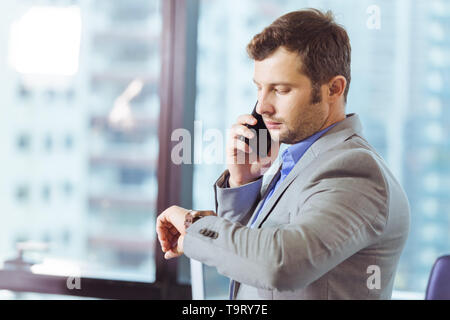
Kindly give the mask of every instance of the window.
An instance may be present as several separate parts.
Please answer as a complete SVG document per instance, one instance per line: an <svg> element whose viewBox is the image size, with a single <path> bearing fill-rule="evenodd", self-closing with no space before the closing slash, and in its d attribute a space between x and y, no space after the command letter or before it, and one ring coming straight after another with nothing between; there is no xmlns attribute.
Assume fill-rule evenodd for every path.
<svg viewBox="0 0 450 320"><path fill-rule="evenodd" d="M183 24L176 33L172 28L175 24L175 13L181 14L186 11L185 1L136 0L124 1L58 1L46 0L41 1L2 1L0 5L4 32L0 35L0 56L8 58L1 67L0 83L5 90L0 98L11 116L0 119L0 127L4 129L0 142L29 152L10 153L3 147L0 190L9 192L12 196L0 198L0 211L3 215L0 227L0 294L10 295L5 289L108 298L165 298L161 285L154 282L167 282L170 277L177 277L177 269L163 259L162 254L155 252L156 244L155 219L160 210L180 201L180 173L160 158L169 153L171 125L178 125L171 112L173 95L169 83L161 83L161 78L179 77L176 73L183 70L173 68L175 58L182 62L184 54L175 52L172 44L185 38ZM69 269L81 273L84 283L82 292L69 291L64 285ZM171 280L168 285L175 287L166 294L181 298L191 297L189 281L179 285ZM23 261L35 263L29 268L28 280L19 281L12 275ZM182 277L190 269L183 262L178 272ZM177 37L175 42L163 41L163 37ZM13 294L14 297L31 297L35 294ZM31 150L31 141L38 141L36 150ZM163 24L170 28L171 32L163 33ZM171 55L163 63L161 54ZM40 257L39 264L32 259L36 255ZM44 275L61 276L47 278L42 282ZM170 199L164 190L172 190ZM159 130L160 123L169 125ZM54 288L61 288L61 292L53 292Z"/></svg>
<svg viewBox="0 0 450 320"><path fill-rule="evenodd" d="M129 149L135 147L130 142L138 130L134 123L126 128L124 124L128 117L139 120L145 113L135 115L133 97L119 99L135 79L142 79L142 88L155 85L159 76L159 68L149 68L149 63L129 55L128 60L114 61L114 65L108 65L112 54L106 50L96 50L114 43L117 47L133 52L135 46L143 43L146 36L152 36L157 44L160 31L144 28L149 21L160 20L159 5L149 7L144 1L133 1L121 4L108 1L89 1L72 5L44 1L36 5L31 2L8 4L18 10L0 10L4 12L19 12L10 19L10 73L20 89L20 95L2 97L12 104L26 104L30 107L23 118L16 117L11 123L3 122L13 134L18 123L29 128L39 137L41 131L42 147L48 154L40 155L22 155L9 159L6 165L11 171L33 176L34 183L40 184L38 195L44 203L64 203L64 197L54 189L52 183L46 183L45 179L58 178L62 175L70 177L77 183L81 196L77 198L78 204L67 207L61 215L61 207L47 206L45 214L37 209L34 214L52 217L55 223L49 226L48 219L37 220L34 227L37 233L42 229L60 232L60 223L73 226L70 233L83 234L83 238L73 242L67 242L66 254L79 261L83 273L101 277L113 273L115 277L152 282L156 276L153 249L154 236L148 227L154 223L156 191L143 189L130 198L124 191L130 182L142 178L142 172L127 169ZM125 115L120 113L114 128L101 128L96 132L87 130L84 124L94 117L103 116L108 121L108 114L114 109L130 111ZM14 253L15 229L7 227L18 222L11 215L1 227L11 241L0 250L2 258L10 258ZM86 141L76 149L76 154L72 159L73 134L62 134L58 138L55 132L63 132L69 127L74 134L85 137ZM79 109L73 111L61 106L71 103L75 91L80 92ZM110 12L122 12L123 8L131 17L115 28L116 16ZM16 190L16 196L22 203L29 198L29 188L22 186ZM105 89L95 92L83 84L93 79ZM137 215L143 224L124 228L119 221L135 220ZM28 93L35 90L41 93L41 101L26 100ZM138 161L150 154L157 155L158 150L148 149L133 158ZM29 147L30 137L22 135L17 144L24 149ZM137 145L144 145L155 133L147 132L141 138ZM65 182L62 190L67 195L72 194L72 183ZM83 162L97 156L102 161L91 163L87 169ZM81 107L88 104L94 99L102 101L91 108ZM105 41L97 43L91 41L100 35L105 36ZM157 56L159 47L156 43L151 48L152 54ZM108 10L95 10L98 2L102 3ZM139 24L132 20L134 13L139 13ZM97 215L97 202L102 206L102 214ZM36 38L40 46L33 47L32 38ZM145 205L147 209L137 213L136 208ZM10 77L4 75L0 81L6 83ZM99 174L106 168L110 169L108 175ZM27 240L35 240L33 234L27 234ZM0 39L4 44L8 44L8 37ZM57 150L62 152L61 158L55 156ZM16 176L12 174L9 182L14 182ZM109 135L113 129L117 136ZM63 145L55 143L61 138ZM95 197L95 202L85 200ZM147 99L140 104L149 104ZM81 24L85 28L82 35ZM34 114L36 107L40 112ZM41 102L46 108L40 108ZM35 162L30 166L31 158ZM152 163L145 169L151 169ZM150 51L142 54L148 56Z"/></svg>
<svg viewBox="0 0 450 320"><path fill-rule="evenodd" d="M42 188L41 194L42 196L42 200L45 202L49 202L51 199L51 187L48 185L44 185Z"/></svg>
<svg viewBox="0 0 450 320"><path fill-rule="evenodd" d="M67 134L65 137L64 143L67 150L69 150L73 148L74 143L74 139L72 135L71 134Z"/></svg>
<svg viewBox="0 0 450 320"><path fill-rule="evenodd" d="M370 16L367 9L374 3L370 1L347 1L251 0L245 1L203 0L200 4L198 47L201 57L198 61L198 90L196 110L196 120L203 121L203 127L217 128L225 132L240 114L250 112L256 98L256 92L252 86L253 62L247 57L245 47L252 37L279 16L290 11L311 7L333 10L338 22L344 25L348 31L352 47L352 79L348 98L347 113L357 112L362 121L366 137L384 158L405 189L410 202L412 223L409 238L401 259L395 282L394 297L404 292L413 293L413 297L423 298L431 268L437 256L450 253L450 236L446 229L450 222L450 198L448 192L450 184L450 150L447 138L450 128L449 94L445 87L450 75L449 62L450 39L447 32L450 18L450 7L447 1L376 1L381 17L380 25L368 23ZM220 165L195 165L194 178L194 208L214 208L214 195L212 187L205 190L205 186L211 186L225 167ZM204 267L205 298L227 298L228 280L209 267Z"/></svg>
<svg viewBox="0 0 450 320"><path fill-rule="evenodd" d="M19 150L23 151L28 150L30 149L31 139L29 134L23 134L23 133L19 135L17 139L17 146Z"/></svg>
<svg viewBox="0 0 450 320"><path fill-rule="evenodd" d="M29 89L25 87L21 84L18 84L17 93L20 98L25 100L26 99L30 97L32 93Z"/></svg>
<svg viewBox="0 0 450 320"><path fill-rule="evenodd" d="M30 196L30 189L28 185L25 185L23 184L16 187L15 198L16 196L17 205L20 205L25 203L29 200Z"/></svg>
<svg viewBox="0 0 450 320"><path fill-rule="evenodd" d="M51 135L52 134L46 134L44 140L44 149L49 152L52 151L53 143L53 139Z"/></svg>
<svg viewBox="0 0 450 320"><path fill-rule="evenodd" d="M65 195L66 197L70 197L74 191L74 187L71 182L67 181L62 184L62 191Z"/></svg>

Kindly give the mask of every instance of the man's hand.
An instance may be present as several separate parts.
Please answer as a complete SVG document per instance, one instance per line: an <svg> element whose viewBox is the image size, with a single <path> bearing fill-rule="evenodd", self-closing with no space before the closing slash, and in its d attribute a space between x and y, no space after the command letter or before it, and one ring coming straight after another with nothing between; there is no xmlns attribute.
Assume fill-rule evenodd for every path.
<svg viewBox="0 0 450 320"><path fill-rule="evenodd" d="M165 259L169 259L183 255L183 242L186 231L184 226L185 216L189 210L176 206L171 206L160 214L157 219L156 227L156 231L158 235L158 239L165 254Z"/></svg>
<svg viewBox="0 0 450 320"><path fill-rule="evenodd" d="M266 157L262 158L257 157L256 150L251 150L251 147L243 141L240 140L241 135L251 140L254 136L254 133L245 125L255 125L258 120L250 114L243 114L237 118L237 122L232 126L229 135L226 146L226 161L230 176L229 181L230 187L236 187L253 181L257 179L266 172L277 158L280 146L278 141L277 141L272 138L270 151L268 153Z"/></svg>

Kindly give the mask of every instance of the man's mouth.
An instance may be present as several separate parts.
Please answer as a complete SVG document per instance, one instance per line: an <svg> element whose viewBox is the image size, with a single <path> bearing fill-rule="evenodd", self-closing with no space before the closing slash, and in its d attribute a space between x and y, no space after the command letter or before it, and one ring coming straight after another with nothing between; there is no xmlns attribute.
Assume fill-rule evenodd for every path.
<svg viewBox="0 0 450 320"><path fill-rule="evenodd" d="M265 121L265 123L268 129L278 129L280 127L281 123L277 122L269 121Z"/></svg>

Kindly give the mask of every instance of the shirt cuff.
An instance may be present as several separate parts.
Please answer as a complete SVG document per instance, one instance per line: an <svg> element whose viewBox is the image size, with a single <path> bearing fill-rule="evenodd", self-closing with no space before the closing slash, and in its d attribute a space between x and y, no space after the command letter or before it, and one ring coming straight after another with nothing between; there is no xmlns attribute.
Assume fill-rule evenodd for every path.
<svg viewBox="0 0 450 320"><path fill-rule="evenodd" d="M255 203L259 200L262 183L262 177L261 177L254 181L241 186L231 188L231 187L226 188L226 182L229 178L229 173L227 169L216 182L214 186L215 190L216 206L216 212L218 216L223 217L234 222L241 220L251 211Z"/></svg>

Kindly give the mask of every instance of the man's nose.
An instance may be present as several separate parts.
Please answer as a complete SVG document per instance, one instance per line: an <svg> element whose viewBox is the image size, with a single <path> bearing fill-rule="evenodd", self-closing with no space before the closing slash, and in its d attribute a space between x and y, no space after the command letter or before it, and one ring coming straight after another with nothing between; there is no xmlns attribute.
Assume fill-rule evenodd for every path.
<svg viewBox="0 0 450 320"><path fill-rule="evenodd" d="M271 114L274 112L274 108L272 103L267 95L261 95L259 98L258 103L256 108L256 112L261 115L264 114Z"/></svg>

